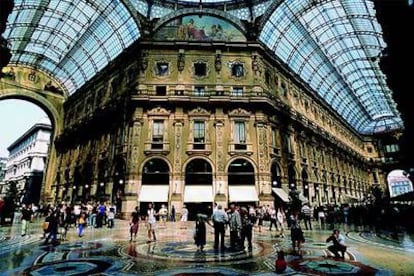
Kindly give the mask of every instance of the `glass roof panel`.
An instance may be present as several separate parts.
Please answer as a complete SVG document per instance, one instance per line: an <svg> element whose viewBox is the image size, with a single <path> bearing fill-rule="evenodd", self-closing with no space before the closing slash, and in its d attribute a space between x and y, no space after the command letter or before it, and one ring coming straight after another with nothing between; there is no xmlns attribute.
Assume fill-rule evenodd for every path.
<svg viewBox="0 0 414 276"><path fill-rule="evenodd" d="M126 0L102 0L98 1L80 0L61 0L39 1L15 0L14 10L9 18L4 36L10 41L12 56L10 64L17 64L22 63L46 72L56 77L63 83L70 94L74 92L118 55L127 47L140 36L138 26L126 5Z"/></svg>
<svg viewBox="0 0 414 276"><path fill-rule="evenodd" d="M403 124L385 81L385 77L379 68L378 59L386 45L382 38L382 31L375 17L374 5L371 1L361 0L336 0L326 1L304 0L287 0L280 1L264 26L259 39L264 43L311 87L320 96L357 131L364 134L371 134L384 129L377 127L377 121L386 122L386 130L403 129Z"/></svg>

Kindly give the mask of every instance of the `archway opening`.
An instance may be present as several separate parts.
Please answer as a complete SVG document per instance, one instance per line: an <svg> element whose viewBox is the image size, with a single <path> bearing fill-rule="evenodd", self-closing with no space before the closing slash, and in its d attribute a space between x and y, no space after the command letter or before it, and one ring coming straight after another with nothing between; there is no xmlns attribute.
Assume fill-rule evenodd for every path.
<svg viewBox="0 0 414 276"><path fill-rule="evenodd" d="M236 159L229 165L228 172L229 203L236 203L240 205L247 206L255 206L259 200L257 191L255 183L255 173L253 165L247 160L243 159Z"/></svg>
<svg viewBox="0 0 414 276"><path fill-rule="evenodd" d="M212 215L213 191L212 187L213 182L212 167L206 160L202 159L195 159L190 161L186 167L185 172L185 181L184 202L189 212L188 218L192 220L196 218L197 213L200 213L208 215Z"/></svg>
<svg viewBox="0 0 414 276"><path fill-rule="evenodd" d="M168 164L164 160L157 158L153 158L145 163L143 167L142 178L142 183L141 188L138 199L140 203L140 210L142 215L146 215L148 208L148 203L153 203L155 210L159 210L162 205L168 206L169 192L170 174L170 170Z"/></svg>
<svg viewBox="0 0 414 276"><path fill-rule="evenodd" d="M24 204L32 204L39 205L41 200L41 193L47 168L49 153L49 147L54 131L54 127L49 116L40 106L26 100L10 98L0 100L0 124L2 128L0 138L0 197L4 198L6 207L5 211L6 215L3 221L12 216L11 213L15 208ZM62 179L56 176L54 186L56 186Z"/></svg>

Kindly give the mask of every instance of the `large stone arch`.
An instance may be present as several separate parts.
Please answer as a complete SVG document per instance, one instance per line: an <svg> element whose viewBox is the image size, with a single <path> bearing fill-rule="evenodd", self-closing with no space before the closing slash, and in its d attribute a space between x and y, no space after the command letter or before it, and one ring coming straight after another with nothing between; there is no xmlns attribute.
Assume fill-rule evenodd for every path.
<svg viewBox="0 0 414 276"><path fill-rule="evenodd" d="M52 132L46 171L43 181L41 193L41 201L46 203L53 201L52 188L53 182L55 182L58 162L54 140L62 131L63 127L63 104L68 96L63 88L53 79L42 72L32 68L25 68L13 67L5 69L6 77L0 79L0 100L13 99L18 99L30 102L40 107L49 117L52 125ZM30 78L34 76L36 78Z"/></svg>

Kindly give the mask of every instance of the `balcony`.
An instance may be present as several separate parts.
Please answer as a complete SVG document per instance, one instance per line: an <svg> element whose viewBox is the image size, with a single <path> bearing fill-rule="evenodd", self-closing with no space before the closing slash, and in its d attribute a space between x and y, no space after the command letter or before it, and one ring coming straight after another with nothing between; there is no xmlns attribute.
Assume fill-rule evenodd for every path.
<svg viewBox="0 0 414 276"><path fill-rule="evenodd" d="M151 142L146 142L144 145L144 153L147 155L156 153L166 155L170 153L170 143L161 141L163 142L149 141Z"/></svg>
<svg viewBox="0 0 414 276"><path fill-rule="evenodd" d="M199 142L197 143L187 143L186 148L186 153L189 155L195 154L199 154L210 155L212 152L210 143Z"/></svg>
<svg viewBox="0 0 414 276"><path fill-rule="evenodd" d="M230 155L241 154L241 153L244 154L249 155L249 156L253 154L253 148L252 144L244 143L230 143L229 146L229 153Z"/></svg>

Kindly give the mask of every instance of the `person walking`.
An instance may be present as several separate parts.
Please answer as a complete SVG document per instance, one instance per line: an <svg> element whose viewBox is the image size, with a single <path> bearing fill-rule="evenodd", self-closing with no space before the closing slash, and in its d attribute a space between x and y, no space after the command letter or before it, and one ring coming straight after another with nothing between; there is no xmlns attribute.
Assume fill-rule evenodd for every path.
<svg viewBox="0 0 414 276"><path fill-rule="evenodd" d="M186 205L183 205L181 216L181 220L180 221L181 225L180 228L182 229L186 229L186 223L188 220L189 211L188 210L186 207Z"/></svg>
<svg viewBox="0 0 414 276"><path fill-rule="evenodd" d="M166 227L167 216L168 214L168 210L164 204L162 204L160 210L159 208L159 213L158 211L160 218L160 224L164 227Z"/></svg>
<svg viewBox="0 0 414 276"><path fill-rule="evenodd" d="M220 243L220 247L223 252L225 249L224 241L225 231L225 225L228 221L228 217L226 212L224 211L222 206L219 204L216 211L214 211L211 218L213 222L214 232L214 249L218 251L219 241Z"/></svg>
<svg viewBox="0 0 414 276"><path fill-rule="evenodd" d="M245 207L241 207L240 212L241 220L242 224L241 239L241 246L243 250L244 248L245 241L247 238L248 244L248 251L252 251L252 237L254 221L255 219L249 212Z"/></svg>
<svg viewBox="0 0 414 276"><path fill-rule="evenodd" d="M130 242L134 240L135 241L136 241L137 231L138 233L139 227L139 219L140 221L139 209L137 205L134 212L132 212L130 222Z"/></svg>
<svg viewBox="0 0 414 276"><path fill-rule="evenodd" d="M292 246L294 254L296 254L300 257L302 257L301 245L305 242L305 241L302 229L301 229L297 214L292 214L290 217L290 222L291 236Z"/></svg>
<svg viewBox="0 0 414 276"><path fill-rule="evenodd" d="M22 224L21 229L21 235L22 237L26 235L28 231L29 223L31 223L33 219L33 212L31 206L31 205L26 206L28 205L23 204L21 212L21 220Z"/></svg>
<svg viewBox="0 0 414 276"><path fill-rule="evenodd" d="M194 236L195 243L197 247L197 250L202 251L204 250L204 247L206 243L206 223L210 225L207 215L201 214L197 214L196 219L195 225Z"/></svg>
<svg viewBox="0 0 414 276"><path fill-rule="evenodd" d="M235 204L231 204L230 207L231 212L230 215L229 221L230 233L230 246L231 250L236 251L240 249L240 235L242 228L241 217L237 207L236 208Z"/></svg>
<svg viewBox="0 0 414 276"><path fill-rule="evenodd" d="M79 217L77 222L78 230L78 236L81 237L83 236L83 230L86 224L85 215L85 214L86 213L82 212Z"/></svg>
<svg viewBox="0 0 414 276"><path fill-rule="evenodd" d="M301 211L302 213L305 226L305 229L308 230L312 230L312 221L311 223L312 217L312 213L313 213L308 203L305 203L302 208Z"/></svg>
<svg viewBox="0 0 414 276"><path fill-rule="evenodd" d="M58 229L60 221L59 220L60 217L59 210L56 210L52 211L51 209L50 214L46 219L45 221L46 221L49 223L47 232L48 234L43 244L46 245L48 244L50 238L53 246L58 244L59 243L57 239Z"/></svg>
<svg viewBox="0 0 414 276"><path fill-rule="evenodd" d="M277 216L277 228L279 232L279 236L283 238L284 238L284 228L285 214L283 210L284 209L278 208L276 216Z"/></svg>
<svg viewBox="0 0 414 276"><path fill-rule="evenodd" d="M147 223L147 232L148 240L147 242L149 243L153 241L156 241L155 226L156 228L156 217L158 214L156 213L152 203L149 203L147 213L147 219L146 217Z"/></svg>
<svg viewBox="0 0 414 276"><path fill-rule="evenodd" d="M270 219L269 231L273 230L272 229L273 224L277 230L277 213L275 209L276 208L270 207L269 211Z"/></svg>

